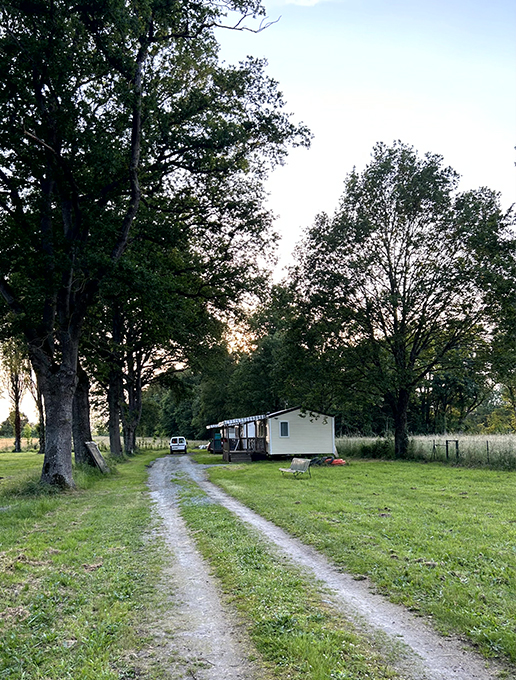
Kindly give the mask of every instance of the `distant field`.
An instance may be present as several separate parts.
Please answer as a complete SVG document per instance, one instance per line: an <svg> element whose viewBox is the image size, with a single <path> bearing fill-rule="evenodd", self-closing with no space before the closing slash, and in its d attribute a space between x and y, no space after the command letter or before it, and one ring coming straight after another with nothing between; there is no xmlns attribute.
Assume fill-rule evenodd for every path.
<svg viewBox="0 0 516 680"><path fill-rule="evenodd" d="M159 450L168 449L169 441L169 437L144 438L138 437L137 444L140 449L148 449ZM22 451L37 451L39 444L38 438L31 438L30 440L22 439ZM109 450L109 436L99 436L95 435L93 438L97 443L102 452ZM0 452L5 451L12 451L14 446L14 438L0 438ZM206 444L208 440L188 440L188 448L195 448L201 444Z"/></svg>
<svg viewBox="0 0 516 680"><path fill-rule="evenodd" d="M516 469L516 435L466 435L453 433L444 435L415 436L410 438L410 458L418 460L449 462L472 467L487 466L504 469ZM336 444L339 455L343 457L393 457L393 439L376 437L344 437L336 439Z"/></svg>
<svg viewBox="0 0 516 680"><path fill-rule="evenodd" d="M29 450L37 450L39 441L38 438L32 438L28 440L24 438L22 441L22 450L26 451ZM14 446L14 438L0 438L0 452L5 451L12 451Z"/></svg>

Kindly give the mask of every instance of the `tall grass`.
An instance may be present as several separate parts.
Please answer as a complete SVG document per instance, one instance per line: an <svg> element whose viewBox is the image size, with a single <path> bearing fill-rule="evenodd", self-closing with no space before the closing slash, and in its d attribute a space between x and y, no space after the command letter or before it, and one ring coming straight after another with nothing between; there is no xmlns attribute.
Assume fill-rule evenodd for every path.
<svg viewBox="0 0 516 680"><path fill-rule="evenodd" d="M21 443L21 447L23 451L37 450L39 446L39 439L36 437L31 437L29 438L22 438ZM0 453L7 451L13 451L14 445L14 437L0 437Z"/></svg>
<svg viewBox="0 0 516 680"><path fill-rule="evenodd" d="M487 467L495 469L516 470L516 435L466 435L453 433L442 435L412 436L410 440L408 457L413 460L434 461L445 462L466 467ZM342 458L377 458L394 459L394 439L384 437L343 437L336 440L337 451Z"/></svg>

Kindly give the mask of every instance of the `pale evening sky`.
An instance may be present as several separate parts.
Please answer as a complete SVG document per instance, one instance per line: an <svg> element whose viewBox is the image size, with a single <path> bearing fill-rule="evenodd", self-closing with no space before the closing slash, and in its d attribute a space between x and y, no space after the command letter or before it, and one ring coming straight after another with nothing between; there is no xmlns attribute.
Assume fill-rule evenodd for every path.
<svg viewBox="0 0 516 680"><path fill-rule="evenodd" d="M249 55L268 59L268 74L278 80L294 120L306 123L314 135L311 150L292 150L285 166L275 170L269 182L270 206L278 217L276 227L283 237L279 253L282 264L286 263L303 227L309 226L319 211L333 212L342 193L344 177L355 165L360 171L368 161L373 145L380 140L388 144L398 139L415 147L420 152L437 153L462 176L461 190L487 186L502 193L502 205L508 208L516 199L516 4L511 0L338 0L318 2L314 0L265 0L269 19L280 21L259 34L218 31L222 59L234 64Z"/></svg>

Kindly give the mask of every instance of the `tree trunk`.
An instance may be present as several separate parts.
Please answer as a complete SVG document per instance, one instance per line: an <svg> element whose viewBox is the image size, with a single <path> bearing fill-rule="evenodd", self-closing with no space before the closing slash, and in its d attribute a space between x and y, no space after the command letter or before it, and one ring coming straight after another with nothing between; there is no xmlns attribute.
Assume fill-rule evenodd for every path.
<svg viewBox="0 0 516 680"><path fill-rule="evenodd" d="M124 448L125 455L133 455L136 450L136 428L132 419L125 418L123 426Z"/></svg>
<svg viewBox="0 0 516 680"><path fill-rule="evenodd" d="M44 375L42 382L42 387L45 409L45 456L41 478L41 482L66 488L74 488L75 486L72 475L72 405L75 388L75 371L71 369L67 370L62 367L54 374Z"/></svg>
<svg viewBox="0 0 516 680"><path fill-rule="evenodd" d="M20 401L17 397L14 409L14 452L21 452L21 422L20 405Z"/></svg>
<svg viewBox="0 0 516 680"><path fill-rule="evenodd" d="M123 432L124 444L124 450L126 455L133 455L136 450L136 433L141 417L141 394L139 400L135 400L134 397L128 400L129 404L124 404L122 411Z"/></svg>
<svg viewBox="0 0 516 680"><path fill-rule="evenodd" d="M409 442L407 419L408 414L409 394L408 390L402 389L399 392L394 411L395 435L395 458L407 458Z"/></svg>
<svg viewBox="0 0 516 680"><path fill-rule="evenodd" d="M87 374L79 363L77 369L77 384L73 400L73 445L76 464L89 465L96 468L96 464L91 454L85 445L86 442L92 441L90 421L89 386L89 379Z"/></svg>
<svg viewBox="0 0 516 680"><path fill-rule="evenodd" d="M111 369L109 376L109 382L107 394L109 413L109 427L110 449L111 455L117 458L123 458L120 434L120 417L122 397L122 377L118 369Z"/></svg>
<svg viewBox="0 0 516 680"><path fill-rule="evenodd" d="M45 454L40 482L64 488L75 488L72 473L72 421L73 401L76 385L79 338L80 328L71 324L65 333L61 330L59 340L59 355L55 350L55 344L42 345L38 338L30 339L29 350L31 361L35 372L38 377L45 411L44 417L45 425ZM60 357L58 362L53 359L56 355Z"/></svg>
<svg viewBox="0 0 516 680"><path fill-rule="evenodd" d="M128 355L127 362L128 369L126 379L127 402L122 405L122 418L124 438L124 447L126 455L132 455L136 450L136 432L141 419L142 405L142 398L141 359L138 355L136 357Z"/></svg>
<svg viewBox="0 0 516 680"><path fill-rule="evenodd" d="M9 389L9 395L12 403L14 419L13 423L14 435L14 447L13 451L17 453L21 452L21 420L20 405L23 392L23 380L19 369L20 369L19 365L12 365L9 377L10 386Z"/></svg>
<svg viewBox="0 0 516 680"><path fill-rule="evenodd" d="M39 421L38 425L39 445L39 454L45 454L45 417L43 400L39 377L36 373L35 400L37 405Z"/></svg>

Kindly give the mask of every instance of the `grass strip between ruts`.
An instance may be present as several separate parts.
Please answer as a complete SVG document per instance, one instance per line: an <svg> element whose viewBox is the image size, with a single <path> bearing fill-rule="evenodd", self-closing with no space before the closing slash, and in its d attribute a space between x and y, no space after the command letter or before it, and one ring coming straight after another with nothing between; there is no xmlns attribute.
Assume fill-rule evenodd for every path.
<svg viewBox="0 0 516 680"><path fill-rule="evenodd" d="M182 513L204 557L211 563L224 591L249 624L249 635L264 659L274 670L275 676L280 678L314 680L383 680L399 677L368 640L354 632L352 625L336 613L322 598L315 585L260 539L255 531L247 527L226 509L210 501L198 487L182 480L183 488L181 498Z"/></svg>
<svg viewBox="0 0 516 680"><path fill-rule="evenodd" d="M281 477L278 461L229 466L217 466L209 469L210 480L260 514L325 554L339 567L352 574L368 576L379 592L414 611L431 617L436 628L442 633L465 635L487 657L497 657L514 665L516 658L516 479L514 472L457 468L447 466L400 461L354 461L349 466L313 469L311 478L294 479Z"/></svg>

